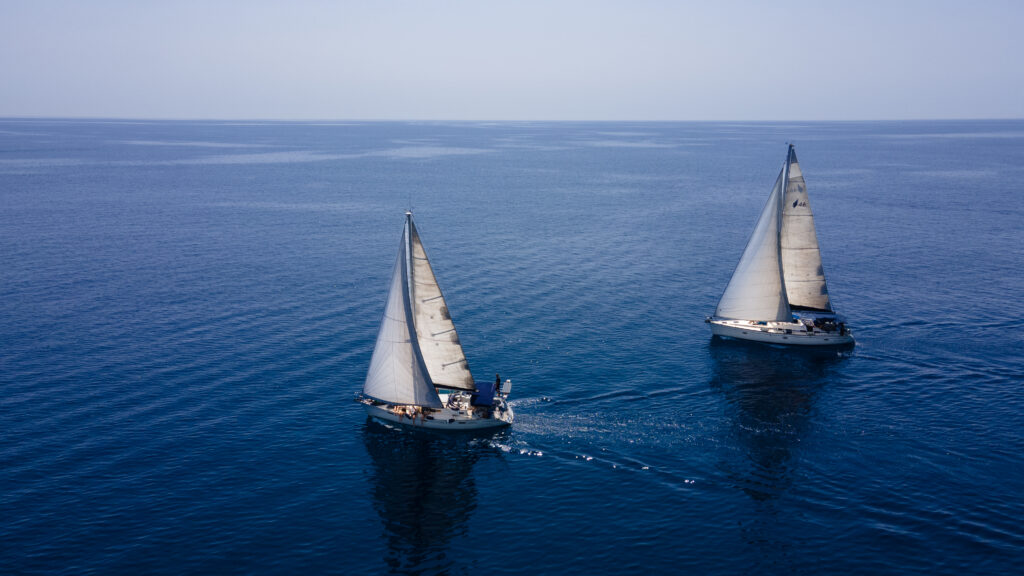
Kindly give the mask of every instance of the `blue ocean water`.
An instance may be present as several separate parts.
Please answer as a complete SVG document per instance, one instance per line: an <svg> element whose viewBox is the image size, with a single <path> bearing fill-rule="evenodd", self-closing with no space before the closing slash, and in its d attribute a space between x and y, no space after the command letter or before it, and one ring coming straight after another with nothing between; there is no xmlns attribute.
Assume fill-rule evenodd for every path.
<svg viewBox="0 0 1024 576"><path fill-rule="evenodd" d="M1020 573L1024 566L1024 337L1024 121L864 123L271 123L5 120L0 129L0 574L254 573L426 574L841 573L901 574ZM354 398L365 376L406 209L412 208L477 379L512 378L516 424L503 432L455 437L395 429L369 422ZM847 317L859 344L849 353L813 353L712 341L706 325L781 165L788 141L795 143L808 186L834 305Z"/></svg>

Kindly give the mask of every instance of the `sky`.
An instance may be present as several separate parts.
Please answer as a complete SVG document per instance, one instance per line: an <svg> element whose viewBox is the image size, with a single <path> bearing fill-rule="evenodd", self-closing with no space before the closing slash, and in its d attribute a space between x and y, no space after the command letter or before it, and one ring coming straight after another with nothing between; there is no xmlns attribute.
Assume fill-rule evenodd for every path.
<svg viewBox="0 0 1024 576"><path fill-rule="evenodd" d="M65 117L175 119L386 120L697 120L728 121L1024 118L1024 0L776 0L766 1L572 0L438 1L424 0L245 0L0 0L0 117Z"/></svg>

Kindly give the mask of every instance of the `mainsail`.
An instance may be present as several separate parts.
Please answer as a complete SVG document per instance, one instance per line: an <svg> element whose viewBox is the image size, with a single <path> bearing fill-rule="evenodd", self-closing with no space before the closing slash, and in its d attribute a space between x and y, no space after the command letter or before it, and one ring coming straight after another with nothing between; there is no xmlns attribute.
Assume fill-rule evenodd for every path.
<svg viewBox="0 0 1024 576"><path fill-rule="evenodd" d="M413 314L418 343L423 359L434 385L441 388L475 391L475 385L456 330L426 253L410 214L407 214L407 221L410 234L412 280L411 284Z"/></svg>
<svg viewBox="0 0 1024 576"><path fill-rule="evenodd" d="M398 255L392 274L387 301L363 390L364 395L389 403L435 407L442 406L436 387L470 390L476 389L444 299L412 220L412 214L408 212Z"/></svg>
<svg viewBox="0 0 1024 576"><path fill-rule="evenodd" d="M749 239L739 262L719 302L716 312L718 318L762 321L789 321L792 315L786 296L779 246L780 208L788 175L788 161L778 176L768 200Z"/></svg>
<svg viewBox="0 0 1024 576"><path fill-rule="evenodd" d="M806 186L794 150L791 144L787 161L789 168L789 178L783 203L782 222L780 241L785 286L788 299L792 307L832 311L829 298L812 211L809 202Z"/></svg>

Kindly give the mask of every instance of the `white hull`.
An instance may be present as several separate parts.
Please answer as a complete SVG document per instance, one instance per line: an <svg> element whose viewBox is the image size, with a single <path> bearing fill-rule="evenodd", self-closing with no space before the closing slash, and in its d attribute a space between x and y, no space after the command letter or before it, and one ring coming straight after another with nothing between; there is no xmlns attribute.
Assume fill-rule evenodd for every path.
<svg viewBox="0 0 1024 576"><path fill-rule="evenodd" d="M369 417L384 421L410 427L440 430L475 430L504 427L511 424L514 416L511 407L502 401L500 406L491 411L491 415L485 417L483 409L455 410L447 407L411 416L407 415L403 407L377 403L365 399L361 401Z"/></svg>
<svg viewBox="0 0 1024 576"><path fill-rule="evenodd" d="M851 333L847 329L842 335L837 331L808 330L805 324L798 322L773 322L759 323L752 321L716 319L712 318L707 321L711 327L712 334L720 337L791 346L840 346L854 344L854 340Z"/></svg>

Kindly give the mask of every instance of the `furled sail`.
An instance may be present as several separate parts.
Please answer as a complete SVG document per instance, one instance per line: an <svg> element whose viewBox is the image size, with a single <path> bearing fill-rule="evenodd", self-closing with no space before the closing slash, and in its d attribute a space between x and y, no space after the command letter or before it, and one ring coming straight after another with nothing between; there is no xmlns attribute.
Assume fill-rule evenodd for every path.
<svg viewBox="0 0 1024 576"><path fill-rule="evenodd" d="M408 238L408 226L403 234L398 256L392 274L387 301L363 390L364 395L393 404L414 405L440 408L442 404L421 357L414 333L409 327L414 324L410 297Z"/></svg>
<svg viewBox="0 0 1024 576"><path fill-rule="evenodd" d="M761 321L789 321L792 316L786 297L782 273L779 246L780 206L787 177L787 166L784 165L745 248L740 260L719 302L716 312L718 318Z"/></svg>
<svg viewBox="0 0 1024 576"><path fill-rule="evenodd" d="M412 305L415 329L419 346L424 362L434 386L442 388L475 391L475 385L456 330L434 273L411 216L407 213L407 220L410 237L412 282Z"/></svg>
<svg viewBox="0 0 1024 576"><path fill-rule="evenodd" d="M794 307L831 311L829 298L812 211L810 206L805 182L792 146L790 146L787 161L789 168L789 177L783 202L782 223L780 236L782 263L786 291L790 305Z"/></svg>

